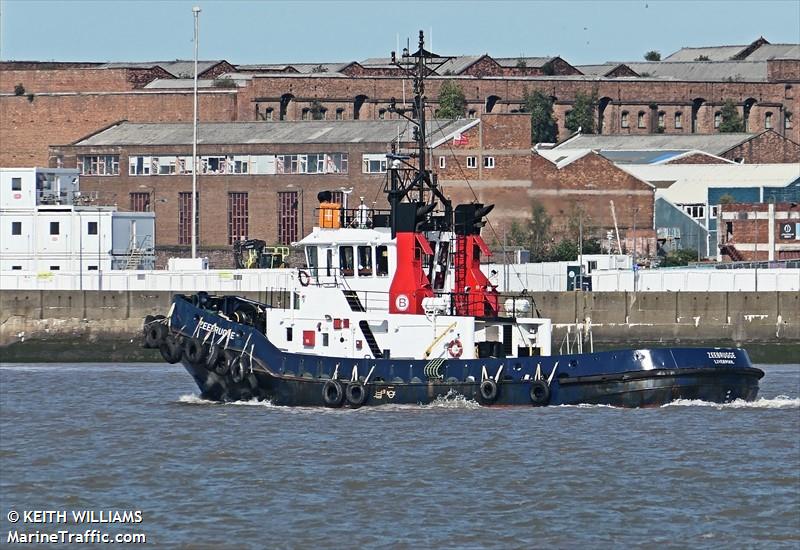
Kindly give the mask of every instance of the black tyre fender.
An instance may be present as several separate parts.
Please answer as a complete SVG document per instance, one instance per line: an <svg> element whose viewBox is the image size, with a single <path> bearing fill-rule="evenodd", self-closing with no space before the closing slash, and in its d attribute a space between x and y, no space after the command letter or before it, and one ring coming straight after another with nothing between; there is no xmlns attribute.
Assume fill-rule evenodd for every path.
<svg viewBox="0 0 800 550"><path fill-rule="evenodd" d="M229 350L223 350L214 368L215 371L218 375L223 376L227 375L230 370L230 367L233 361L237 356L235 353Z"/></svg>
<svg viewBox="0 0 800 550"><path fill-rule="evenodd" d="M340 383L336 380L331 379L326 381L322 389L322 395L324 404L328 407L336 408L341 406L344 398L344 392Z"/></svg>
<svg viewBox="0 0 800 550"><path fill-rule="evenodd" d="M345 393L348 404L353 408L357 408L363 405L367 398L367 388L360 382L353 382L348 384Z"/></svg>
<svg viewBox="0 0 800 550"><path fill-rule="evenodd" d="M237 356L229 363L231 377L234 383L239 383L243 380L245 375L245 371L241 356Z"/></svg>
<svg viewBox="0 0 800 550"><path fill-rule="evenodd" d="M205 361L207 354L207 349L199 339L193 338L187 338L183 345L183 351L185 359L190 363L196 365L201 364Z"/></svg>
<svg viewBox="0 0 800 550"><path fill-rule="evenodd" d="M209 370L215 368L219 360L223 358L222 350L219 345L213 344L209 347L205 362L206 366Z"/></svg>
<svg viewBox="0 0 800 550"><path fill-rule="evenodd" d="M536 380L531 383L530 392L530 396L533 406L545 406L549 404L551 395L549 384L543 380Z"/></svg>
<svg viewBox="0 0 800 550"><path fill-rule="evenodd" d="M144 343L146 348L159 348L168 334L168 330L166 326L157 320L153 319L148 323L146 322L144 330Z"/></svg>
<svg viewBox="0 0 800 550"><path fill-rule="evenodd" d="M484 402L490 403L494 402L497 398L498 394L498 386L494 379L487 378L482 381L479 387L479 391L481 398Z"/></svg>
<svg viewBox="0 0 800 550"><path fill-rule="evenodd" d="M168 334L163 340L159 346L159 350L164 360L169 363L172 364L178 363L181 359L183 354L181 343L173 335Z"/></svg>

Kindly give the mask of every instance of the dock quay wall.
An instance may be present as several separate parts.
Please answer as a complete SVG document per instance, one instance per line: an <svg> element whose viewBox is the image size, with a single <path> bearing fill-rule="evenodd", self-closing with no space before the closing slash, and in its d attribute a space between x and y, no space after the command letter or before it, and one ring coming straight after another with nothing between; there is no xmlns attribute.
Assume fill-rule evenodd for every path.
<svg viewBox="0 0 800 550"><path fill-rule="evenodd" d="M800 344L800 292L543 292L531 294L537 308L531 314L551 318L554 326L553 349L556 353L567 339L575 352L576 330L590 327L595 347L662 345L698 345L712 342L719 345L778 344ZM107 361L160 360L154 351L141 349L139 343L143 318L147 315L163 314L168 311L173 291L111 291L5 290L0 293L0 349L3 361L19 360L24 357L37 357L46 351L47 357L33 360L102 360ZM266 292L241 292L243 296L265 302Z"/></svg>

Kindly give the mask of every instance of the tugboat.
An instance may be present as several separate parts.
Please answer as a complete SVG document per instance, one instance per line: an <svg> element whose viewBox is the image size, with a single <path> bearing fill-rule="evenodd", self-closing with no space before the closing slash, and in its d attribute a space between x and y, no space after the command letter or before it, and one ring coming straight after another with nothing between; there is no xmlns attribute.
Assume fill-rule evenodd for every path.
<svg viewBox="0 0 800 550"><path fill-rule="evenodd" d="M144 319L144 346L159 349L167 363L181 363L195 380L203 398L216 401L267 400L276 405L342 407L388 404L425 404L457 394L485 405L547 406L552 405L600 404L624 407L655 407L680 399L721 402L756 399L763 371L753 367L745 350L734 348L658 348L552 355L550 320L538 315L530 297L501 295L480 268L481 258L491 253L480 232L493 205L474 203L453 206L426 165L425 77L433 65L448 60L425 50L422 31L417 53L392 54L392 63L408 72L414 83L414 108L406 109L391 101L390 110L415 125L415 152L387 154L388 176L385 189L390 209L380 211L362 204L351 210L332 202L330 193L320 193L319 226L297 244L305 250L306 267L297 271L289 288L269 289L264 303L235 296L176 295L167 315Z"/></svg>

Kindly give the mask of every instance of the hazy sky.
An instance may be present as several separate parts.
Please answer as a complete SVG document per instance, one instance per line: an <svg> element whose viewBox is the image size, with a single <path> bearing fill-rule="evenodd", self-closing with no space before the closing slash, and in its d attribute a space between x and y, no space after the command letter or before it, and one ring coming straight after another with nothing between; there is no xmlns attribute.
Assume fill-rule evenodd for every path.
<svg viewBox="0 0 800 550"><path fill-rule="evenodd" d="M0 60L115 61L192 59L192 5L200 5L200 59L225 59L233 63L348 61L387 55L395 47L398 35L402 44L410 37L413 47L419 28L432 33L434 52L447 55L488 53L496 57L560 55L573 64L623 60L641 60L643 53L654 48L665 55L683 46L746 44L762 35L773 43L800 42L800 0L737 0L703 1L648 0L610 1L377 1L337 1L103 0L0 0Z"/></svg>

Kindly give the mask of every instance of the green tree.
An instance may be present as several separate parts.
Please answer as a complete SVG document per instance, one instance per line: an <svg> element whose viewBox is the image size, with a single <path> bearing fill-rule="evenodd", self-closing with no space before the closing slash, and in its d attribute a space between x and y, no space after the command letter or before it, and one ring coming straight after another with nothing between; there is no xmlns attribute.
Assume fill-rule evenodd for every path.
<svg viewBox="0 0 800 550"><path fill-rule="evenodd" d="M644 59L648 61L659 61L661 60L661 56L660 52L654 50L650 50L652 51L648 51L644 56Z"/></svg>
<svg viewBox="0 0 800 550"><path fill-rule="evenodd" d="M440 91L438 100L439 104L439 108L436 115L441 118L446 118L453 119L465 116L466 104L465 95L459 84L454 81L450 80L443 83Z"/></svg>
<svg viewBox="0 0 800 550"><path fill-rule="evenodd" d="M565 126L572 132L577 132L579 128L583 134L593 134L595 130L595 107L597 103L597 91L593 90L591 94L586 94L580 91L576 93L572 110L567 115L565 119Z"/></svg>
<svg viewBox="0 0 800 550"><path fill-rule="evenodd" d="M720 114L722 119L719 128L719 132L723 133L744 132L744 124L736 106L732 99L726 99L720 111Z"/></svg>
<svg viewBox="0 0 800 550"><path fill-rule="evenodd" d="M523 95L524 107L524 111L531 114L531 138L532 144L544 142L551 143L557 141L557 125L554 115L553 102L550 97L539 91L535 91L531 93L525 91Z"/></svg>
<svg viewBox="0 0 800 550"><path fill-rule="evenodd" d="M546 261L551 240L551 229L552 221L545 208L540 202L532 199L531 206L531 217L529 222L530 234L530 249L532 261Z"/></svg>
<svg viewBox="0 0 800 550"><path fill-rule="evenodd" d="M25 89L23 85L24 84L19 83L15 85L14 89L14 93L16 96L20 96L25 94Z"/></svg>
<svg viewBox="0 0 800 550"><path fill-rule="evenodd" d="M660 263L660 267L669 267L686 266L691 261L697 261L698 254L696 250L688 249L679 249L668 253Z"/></svg>
<svg viewBox="0 0 800 550"><path fill-rule="evenodd" d="M325 117L326 108L325 110L324 106L316 99L311 102L310 108L312 120L323 120Z"/></svg>

